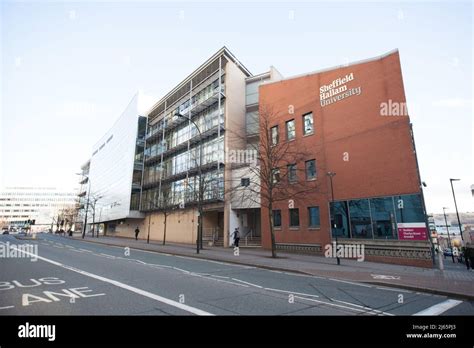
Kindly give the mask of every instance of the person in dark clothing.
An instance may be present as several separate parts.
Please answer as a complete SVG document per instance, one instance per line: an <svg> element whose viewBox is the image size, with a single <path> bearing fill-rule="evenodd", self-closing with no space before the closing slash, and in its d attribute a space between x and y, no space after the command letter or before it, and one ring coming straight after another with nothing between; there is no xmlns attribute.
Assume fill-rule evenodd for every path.
<svg viewBox="0 0 474 348"><path fill-rule="evenodd" d="M140 231L139 230L138 225L137 228L135 230L135 239L137 240L138 239L138 235Z"/></svg>
<svg viewBox="0 0 474 348"><path fill-rule="evenodd" d="M235 247L239 247L240 235L239 229L236 227L233 233L234 237L234 245Z"/></svg>

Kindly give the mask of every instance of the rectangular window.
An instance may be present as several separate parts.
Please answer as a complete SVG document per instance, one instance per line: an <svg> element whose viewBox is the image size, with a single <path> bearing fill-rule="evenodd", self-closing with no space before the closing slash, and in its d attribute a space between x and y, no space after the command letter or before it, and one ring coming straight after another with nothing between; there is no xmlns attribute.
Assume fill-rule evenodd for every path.
<svg viewBox="0 0 474 348"><path fill-rule="evenodd" d="M278 169L274 169L273 172L273 183L275 184L279 182L280 180L280 170Z"/></svg>
<svg viewBox="0 0 474 348"><path fill-rule="evenodd" d="M241 186L242 186L246 187L250 185L250 179L248 178L241 178Z"/></svg>
<svg viewBox="0 0 474 348"><path fill-rule="evenodd" d="M297 208L293 209L289 209L290 223L290 227L299 227L299 209Z"/></svg>
<svg viewBox="0 0 474 348"><path fill-rule="evenodd" d="M296 164L291 164L287 166L288 174L288 181L291 183L293 183L297 181L297 169Z"/></svg>
<svg viewBox="0 0 474 348"><path fill-rule="evenodd" d="M312 180L316 178L316 162L314 159L305 162L306 178L308 180Z"/></svg>
<svg viewBox="0 0 474 348"><path fill-rule="evenodd" d="M281 210L273 210L273 226L276 227L281 227Z"/></svg>
<svg viewBox="0 0 474 348"><path fill-rule="evenodd" d="M349 233L349 213L347 203L346 201L330 203L331 217L331 222L332 236L334 237L336 236L345 238L349 238L350 234Z"/></svg>
<svg viewBox="0 0 474 348"><path fill-rule="evenodd" d="M320 216L319 207L308 207L308 223L309 227L314 227L312 228L319 227L320 227Z"/></svg>
<svg viewBox="0 0 474 348"><path fill-rule="evenodd" d="M349 201L349 208L350 222L351 234L352 238L368 238L372 239L372 228L370 212L369 207L369 201L366 199L359 200L353 200Z"/></svg>
<svg viewBox="0 0 474 348"><path fill-rule="evenodd" d="M279 126L275 126L271 128L271 144L273 145L277 145L279 140L278 127Z"/></svg>
<svg viewBox="0 0 474 348"><path fill-rule="evenodd" d="M286 129L287 141L289 141L295 139L295 119L286 122Z"/></svg>
<svg viewBox="0 0 474 348"><path fill-rule="evenodd" d="M313 115L312 113L308 113L308 114L303 115L303 134L306 135L311 134L314 132L313 123Z"/></svg>

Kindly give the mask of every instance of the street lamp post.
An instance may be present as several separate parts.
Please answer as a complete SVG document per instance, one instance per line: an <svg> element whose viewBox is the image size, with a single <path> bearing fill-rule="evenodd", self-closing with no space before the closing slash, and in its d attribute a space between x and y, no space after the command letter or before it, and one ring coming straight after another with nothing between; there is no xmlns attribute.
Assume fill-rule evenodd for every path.
<svg viewBox="0 0 474 348"><path fill-rule="evenodd" d="M334 220L334 230L336 226L334 212L334 198L333 181L333 177L337 174L334 172L327 172L328 177L329 175L331 186L331 215L332 219L330 220ZM335 231L335 240L336 246L335 244L336 253L337 265L340 265L340 259L337 253L338 245L338 240L337 231ZM331 234L332 232L332 225L331 223Z"/></svg>
<svg viewBox="0 0 474 348"><path fill-rule="evenodd" d="M445 222L446 227L447 231L448 239L448 245L451 250L452 258L453 263L455 263L454 255L449 232L449 228L447 223L447 219L445 211L446 208L447 210L447 207L443 207L443 211Z"/></svg>
<svg viewBox="0 0 474 348"><path fill-rule="evenodd" d="M86 206L85 216L83 230L82 235L82 239L86 238L85 237L87 222L87 218L89 206L90 192L91 182L89 177L87 176L86 176L88 180L89 185L88 186L88 193L87 197Z"/></svg>
<svg viewBox="0 0 474 348"><path fill-rule="evenodd" d="M457 206L456 199L453 187L453 181L460 181L460 179L456 179L450 178L450 182L452 190L453 197L455 205L456 212L458 223L460 234L462 242L464 242L462 231L462 229L459 215Z"/></svg>
<svg viewBox="0 0 474 348"><path fill-rule="evenodd" d="M198 227L197 231L196 250L197 255L202 247L202 217L203 213L202 208L203 193L202 170L202 134L200 129L196 123L189 117L183 115L177 112L176 116L184 118L193 123L199 134L199 162L198 171L199 181L198 204Z"/></svg>

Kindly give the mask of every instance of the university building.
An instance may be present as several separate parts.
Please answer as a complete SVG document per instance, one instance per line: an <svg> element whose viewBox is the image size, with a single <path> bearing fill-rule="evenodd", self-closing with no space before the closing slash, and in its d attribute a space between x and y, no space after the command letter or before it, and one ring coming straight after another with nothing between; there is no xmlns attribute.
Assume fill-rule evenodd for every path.
<svg viewBox="0 0 474 348"><path fill-rule="evenodd" d="M83 201L89 187L103 201L101 213L95 212L95 221L104 221L106 234L131 238L137 225L141 232L139 238L180 243L197 243L199 175L200 169L203 179L203 238L205 245L231 246L233 230L238 227L242 235L241 246L250 245L270 249L269 212L258 193L259 180L251 174L250 166L262 163L241 163L229 154L261 146L263 132L268 132L273 147L283 144L299 155L294 163L280 163L279 172L284 180L315 188L298 197L292 197L275 203L271 212L277 249L296 252L323 253L325 246L336 240L341 244L365 244L365 260L425 266L431 266L431 252L412 129L407 110L398 51L360 62L285 79L273 66L265 73L254 75L224 46L147 110L132 111L133 117L123 117L97 144L90 162L82 168L90 174L84 176L82 193ZM275 117L269 125L262 122L263 110L273 110Z"/></svg>
<svg viewBox="0 0 474 348"><path fill-rule="evenodd" d="M287 178L315 185L315 190L294 199L290 208L288 202L277 202L272 209L277 249L321 253L326 245L336 240L341 244L364 244L366 260L425 266L432 266L431 253L413 133L409 117L406 113L406 102L398 50L382 56L356 63L285 79L260 86L260 104L270 106L276 115L270 129L275 146L280 142L289 142L289 148L306 156L298 163L284 163L288 167L281 170L300 170L301 175L294 177L290 172ZM266 223L262 225L263 247L270 248L270 226ZM262 216L269 214L262 206Z"/></svg>

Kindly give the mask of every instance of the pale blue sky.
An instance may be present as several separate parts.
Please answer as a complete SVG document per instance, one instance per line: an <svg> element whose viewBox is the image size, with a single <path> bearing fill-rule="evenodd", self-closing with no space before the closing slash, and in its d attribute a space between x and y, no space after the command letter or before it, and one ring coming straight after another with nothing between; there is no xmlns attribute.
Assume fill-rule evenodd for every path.
<svg viewBox="0 0 474 348"><path fill-rule="evenodd" d="M473 97L473 9L470 1L414 2L264 2L260 3L182 2L151 1L147 2L26 2L4 1L1 5L1 134L0 185L47 185L71 187L78 181L75 174L90 155L92 146L112 125L138 89L157 98L161 97L222 46L226 45L253 74L266 71L272 64L286 77L380 55L395 48L399 48L408 106L415 132L422 177L428 185L425 192L429 212L441 212L444 205L454 210L448 177L459 177L463 181L456 183L459 211L474 211L473 200L469 188L474 183L472 103Z"/></svg>

